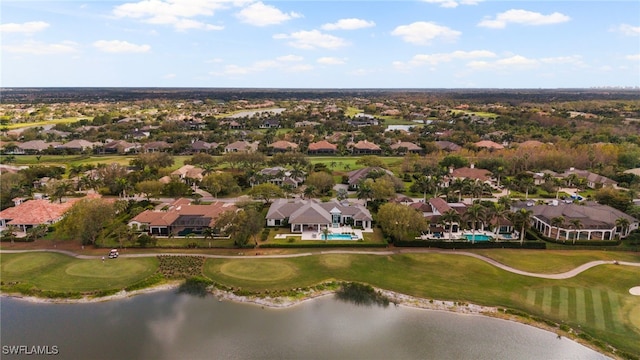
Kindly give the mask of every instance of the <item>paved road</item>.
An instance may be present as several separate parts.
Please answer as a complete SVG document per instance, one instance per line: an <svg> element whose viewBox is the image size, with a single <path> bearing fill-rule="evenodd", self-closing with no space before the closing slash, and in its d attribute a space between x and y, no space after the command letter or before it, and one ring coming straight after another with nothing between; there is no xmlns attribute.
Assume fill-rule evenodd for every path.
<svg viewBox="0 0 640 360"><path fill-rule="evenodd" d="M353 251L337 250L323 251L289 254L267 255L258 255L259 258L289 258L318 255L327 254L349 254L370 255L387 256L396 254L413 253L434 253L467 256L472 257L483 261L494 266L509 272L525 276L548 279L567 279L575 276L593 267L608 264L616 264L622 266L629 266L640 267L640 263L621 261L609 261L599 260L586 263L566 272L554 274L534 273L520 270L501 263L488 257L469 252L444 250L424 249L401 249L403 250L385 251ZM153 257L158 255L179 256L200 256L208 258L236 259L239 258L256 258L256 255L223 255L180 253L168 253L164 254L152 253L144 254L132 254L120 255L120 257L127 258ZM44 249L42 250L0 250L0 253L46 252L54 252L68 255L80 259L100 259L102 256L83 255L64 250ZM259 254L252 251L247 251L248 254Z"/></svg>

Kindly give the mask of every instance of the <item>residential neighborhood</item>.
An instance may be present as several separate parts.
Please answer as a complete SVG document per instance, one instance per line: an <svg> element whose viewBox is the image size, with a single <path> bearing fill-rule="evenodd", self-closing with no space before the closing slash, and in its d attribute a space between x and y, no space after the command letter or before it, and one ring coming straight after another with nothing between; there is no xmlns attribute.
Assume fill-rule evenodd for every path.
<svg viewBox="0 0 640 360"><path fill-rule="evenodd" d="M4 127L0 144L3 186L0 221L3 238L26 239L28 230L40 225L48 228L51 236L62 236L56 226L82 197L110 199L114 211L96 235L94 245L113 246L121 243L139 247L138 238L154 237L156 246L187 246L178 240L189 237L189 246L221 246L222 242L204 241L206 237L233 239L232 246L277 246L284 241L353 241L372 246L398 246L408 241L425 246L438 246L444 242L466 242L476 246L540 246L546 241L567 246L601 241L617 243L637 233L640 204L636 201L640 179L632 170L640 165L640 153L637 137L615 138L600 134L597 142L588 142L594 121L607 118L623 133L634 134L640 107L622 91L617 101L627 102L631 109L614 115L571 116L591 103L579 94L553 94L566 100L539 101L536 108L506 104L518 96L507 93L480 101L466 101L444 94L423 101L401 93L377 94L367 97L321 97L280 100L276 97L266 102L254 99L185 102L150 96L143 107L134 100L113 104L106 102L27 103L19 97L5 99L0 110ZM61 111L77 120L44 127L28 126L30 121L46 122ZM546 129L547 122L553 122L574 132L555 135ZM408 214L419 217L398 233L391 225L405 221ZM535 133L524 133L518 122L526 122ZM48 116L37 116L34 109L48 108ZM262 241L249 241L260 231Z"/></svg>

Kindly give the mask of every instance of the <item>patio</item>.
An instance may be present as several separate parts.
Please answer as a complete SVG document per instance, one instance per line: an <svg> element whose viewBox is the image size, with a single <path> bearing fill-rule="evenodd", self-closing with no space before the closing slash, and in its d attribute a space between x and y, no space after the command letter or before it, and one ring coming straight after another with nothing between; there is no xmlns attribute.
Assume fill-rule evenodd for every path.
<svg viewBox="0 0 640 360"><path fill-rule="evenodd" d="M436 240L443 241L466 240L464 234L472 234L472 230L464 230L466 231L451 232L451 238L449 232L423 234L416 239L422 240ZM511 234L503 233L497 234L490 231L476 230L474 235L482 235L487 236L492 238L492 241L505 241L518 240L517 234Z"/></svg>
<svg viewBox="0 0 640 360"><path fill-rule="evenodd" d="M350 239L328 239L328 241L344 240L352 240L356 241L364 238L363 236L363 232L373 232L372 229L365 230L359 229L354 229L350 226L340 226L336 227L329 227L330 234L354 234L358 238ZM305 230L300 233L296 233L280 234L275 235L275 239L285 239L288 237L301 237L301 240L324 240L322 230L319 231L315 230Z"/></svg>

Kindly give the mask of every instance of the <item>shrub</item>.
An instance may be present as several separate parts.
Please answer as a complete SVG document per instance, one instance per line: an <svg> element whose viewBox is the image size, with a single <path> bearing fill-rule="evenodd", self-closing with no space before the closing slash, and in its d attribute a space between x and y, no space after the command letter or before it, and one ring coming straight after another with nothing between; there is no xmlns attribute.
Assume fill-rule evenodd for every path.
<svg viewBox="0 0 640 360"><path fill-rule="evenodd" d="M340 288L336 292L336 298L345 301L351 302L360 305L370 305L374 304L386 307L388 306L390 302L389 298L374 289L372 286L358 283L351 282L349 283L343 283Z"/></svg>

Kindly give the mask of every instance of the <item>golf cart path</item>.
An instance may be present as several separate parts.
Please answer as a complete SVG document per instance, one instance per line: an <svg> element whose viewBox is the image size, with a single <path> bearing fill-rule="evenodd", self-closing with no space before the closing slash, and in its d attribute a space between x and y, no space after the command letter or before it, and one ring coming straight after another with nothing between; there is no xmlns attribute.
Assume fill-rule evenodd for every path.
<svg viewBox="0 0 640 360"><path fill-rule="evenodd" d="M404 250L386 251L354 251L338 250L311 252L293 254L259 255L259 258L289 258L318 255L327 254L346 254L369 255L388 256L396 254L415 253L432 253L468 256L481 260L489 264L509 272L525 276L548 279L567 279L575 276L593 267L601 265L612 264L628 266L640 267L640 263L635 262L598 260L585 263L571 270L561 273L554 274L536 273L520 270L506 265L488 257L469 252L461 251L422 249L402 249ZM235 259L244 258L256 258L256 256L246 255L223 255L203 254L181 253L142 253L140 254L132 254L120 255L120 257L127 258L131 258L154 257L159 255L176 256L199 256L207 258ZM82 255L69 251L53 249L43 249L41 250L0 250L0 253L50 252L63 254L80 259L99 259L103 256Z"/></svg>

